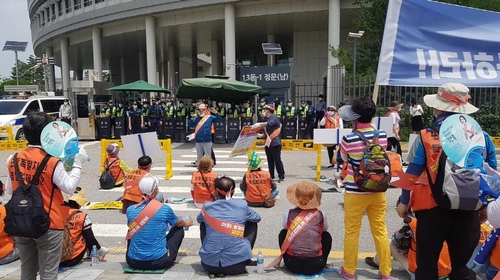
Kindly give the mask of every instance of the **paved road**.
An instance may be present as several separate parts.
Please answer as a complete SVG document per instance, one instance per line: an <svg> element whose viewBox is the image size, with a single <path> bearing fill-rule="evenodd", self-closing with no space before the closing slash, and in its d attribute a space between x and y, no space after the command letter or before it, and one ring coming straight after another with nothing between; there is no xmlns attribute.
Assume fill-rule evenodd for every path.
<svg viewBox="0 0 500 280"><path fill-rule="evenodd" d="M286 199L286 189L289 185L302 181L314 181L316 164L316 152L292 151L283 151L282 156L285 167L286 180L278 185L280 195L275 207L271 209L254 208L262 217L259 227L258 235L254 251L262 250L265 257L270 259L279 254L277 236L281 228L282 214L293 206ZM174 176L168 181L164 179L165 173L165 154L163 153L154 158L152 173L160 177L160 189L165 197L190 198L190 182L191 174L196 168L190 164L197 157L192 143L181 144L173 143L173 166ZM124 260L124 253L126 249L124 239L126 232L126 217L117 210L86 210L92 221L95 235L101 244L111 249L111 254L117 255L108 259L116 264ZM85 191L87 197L92 203L119 199L124 189L100 190L98 180L100 161L100 142L86 142L85 145L91 161L84 166L80 185ZM334 239L330 258L339 265L342 257L343 243L343 197L341 192L325 192L323 196L321 209L325 212L330 224L329 231ZM218 165L214 169L218 174L233 177L238 185L246 169L246 156L237 157L232 159L228 157L232 145L214 145ZM181 248L181 255L185 258L190 258L188 262L192 272L196 266L189 263L195 263L200 245L198 224L193 225L187 232ZM394 207L400 191L396 189L388 189L387 194L388 202L387 219L387 226L390 232L397 230L401 225L401 220L396 214ZM359 246L360 266L365 256L372 256L375 251L368 224L367 219L364 219L360 235ZM196 217L199 212L191 202L187 204L169 204L174 210L177 215ZM126 159L126 151L122 151L121 155L131 167L136 167L136 160ZM0 162L4 162L12 152L0 152ZM322 174L328 177L333 177L334 171L323 168ZM0 168L0 179L4 179L7 175L5 168ZM324 189L333 187L328 183L318 182L319 186ZM325 148L323 152L323 166L327 166L327 153ZM259 155L265 159L264 151L258 151ZM238 190L234 196L241 197L242 193ZM184 279L197 279L193 276ZM407 279L403 277L394 279Z"/></svg>

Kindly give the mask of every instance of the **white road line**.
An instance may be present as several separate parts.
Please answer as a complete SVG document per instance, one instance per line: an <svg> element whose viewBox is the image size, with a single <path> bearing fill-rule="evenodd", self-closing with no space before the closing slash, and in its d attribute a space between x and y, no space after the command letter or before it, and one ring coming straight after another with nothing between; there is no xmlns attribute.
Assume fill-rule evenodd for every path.
<svg viewBox="0 0 500 280"><path fill-rule="evenodd" d="M160 192L168 194L169 193L189 193L189 195L191 191L191 187L164 187L160 186L159 188ZM101 189L98 191L107 192L114 192L123 193L124 189L122 188L112 188L114 189L106 190ZM242 193L240 189L238 188L235 189L235 194L240 194Z"/></svg>
<svg viewBox="0 0 500 280"><path fill-rule="evenodd" d="M92 142L87 142L80 145L81 147L85 147L100 143L100 141L90 141Z"/></svg>
<svg viewBox="0 0 500 280"><path fill-rule="evenodd" d="M124 224L96 224L92 224L92 229L96 237L122 237L124 240L128 230L128 226ZM191 226L185 233L185 238L200 238L200 231L199 226ZM194 219L197 217L190 217Z"/></svg>
<svg viewBox="0 0 500 280"><path fill-rule="evenodd" d="M192 158L196 159L197 157L197 155L182 155L179 157L186 158ZM236 156L233 158L240 159L248 159L248 156L246 155L242 155L240 156ZM230 158L229 155L216 155L217 160L219 158Z"/></svg>
<svg viewBox="0 0 500 280"><path fill-rule="evenodd" d="M213 167L213 171L218 172L247 172L247 168L242 168L224 167L220 167L218 166L214 168ZM192 166L185 167L174 166L173 168L173 172L178 171L190 171L194 172L196 169L196 167ZM150 169L153 171L164 171L167 169L164 167L154 167Z"/></svg>
<svg viewBox="0 0 500 280"><path fill-rule="evenodd" d="M191 212L200 212L201 209L196 208L194 204L195 203L189 203L175 204L167 203L166 205L170 206L174 211L181 211L186 212L184 211ZM83 210L90 211L94 211L89 209L91 206L102 202L91 202L90 205L80 208Z"/></svg>
<svg viewBox="0 0 500 280"><path fill-rule="evenodd" d="M168 180L171 181L169 180L180 181L189 181L189 185L192 177L191 175L175 175ZM241 181L243 177L241 176L230 176L233 180L237 181ZM166 175L164 174L159 175L155 174L160 180L165 180L164 176ZM218 172L217 167L213 170L216 172L221 173L218 175L225 175L221 172ZM195 170L196 169L192 169L193 173ZM175 168L174 171L176 170Z"/></svg>
<svg viewBox="0 0 500 280"><path fill-rule="evenodd" d="M221 165L222 164L228 164L235 165L233 164L242 165L246 165L247 163L247 161L227 161L217 160L217 166ZM190 164L194 161L190 160L172 160L172 163L175 164L187 164L192 165ZM267 165L267 161L266 163L263 165ZM175 165L174 168L175 170Z"/></svg>

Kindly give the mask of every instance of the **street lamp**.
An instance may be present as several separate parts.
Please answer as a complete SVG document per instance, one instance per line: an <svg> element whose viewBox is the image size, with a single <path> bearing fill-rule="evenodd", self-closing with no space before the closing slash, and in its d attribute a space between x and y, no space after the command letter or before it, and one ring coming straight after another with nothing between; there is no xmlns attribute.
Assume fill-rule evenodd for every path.
<svg viewBox="0 0 500 280"><path fill-rule="evenodd" d="M362 37L364 33L364 31L359 31L358 33L350 32L349 31L348 37L354 38L353 39L353 72L352 74L353 88L355 84L356 64L356 39Z"/></svg>

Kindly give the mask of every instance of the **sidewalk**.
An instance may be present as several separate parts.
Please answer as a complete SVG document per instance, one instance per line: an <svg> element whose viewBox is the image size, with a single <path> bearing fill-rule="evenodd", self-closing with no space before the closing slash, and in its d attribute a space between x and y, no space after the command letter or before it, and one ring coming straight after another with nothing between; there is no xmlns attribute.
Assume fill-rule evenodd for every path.
<svg viewBox="0 0 500 280"><path fill-rule="evenodd" d="M155 279L174 279L178 280L197 279L209 279L208 275L201 265L200 260L198 256L179 256L175 265L163 274L125 274L122 268L127 266L124 254L114 254L106 256L106 262L101 262L98 267L90 267L90 261L87 259L79 265L73 268L68 269L59 273L59 279L74 279L85 280L89 279L116 280L134 279L138 280ZM287 279L303 279L306 277L301 277L293 274L282 268L267 272L264 274L256 274L256 266L247 266L248 275L228 276L224 278L239 279L278 279L282 280ZM20 261L14 262L0 267L0 279L11 280L20 279ZM358 279L380 279L377 274L377 269L371 267L365 264L364 260L360 259L358 262L358 267L357 271ZM335 272L343 262L338 259L330 259L328 263L334 268L325 270L323 275L313 279L343 279ZM393 262L393 268L392 279L402 279L406 280L410 279L407 273L400 267L398 263ZM269 263L275 258L265 258L265 264Z"/></svg>

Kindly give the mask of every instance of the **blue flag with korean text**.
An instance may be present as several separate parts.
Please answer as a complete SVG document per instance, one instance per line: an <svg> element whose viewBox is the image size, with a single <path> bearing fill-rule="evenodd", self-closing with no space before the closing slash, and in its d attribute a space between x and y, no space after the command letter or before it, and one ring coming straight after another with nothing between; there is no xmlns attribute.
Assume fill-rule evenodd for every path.
<svg viewBox="0 0 500 280"><path fill-rule="evenodd" d="M443 3L424 0L390 0L387 15L377 74L377 84L388 85L435 86L450 82L459 82L471 87L495 87L500 86L500 13Z"/></svg>

